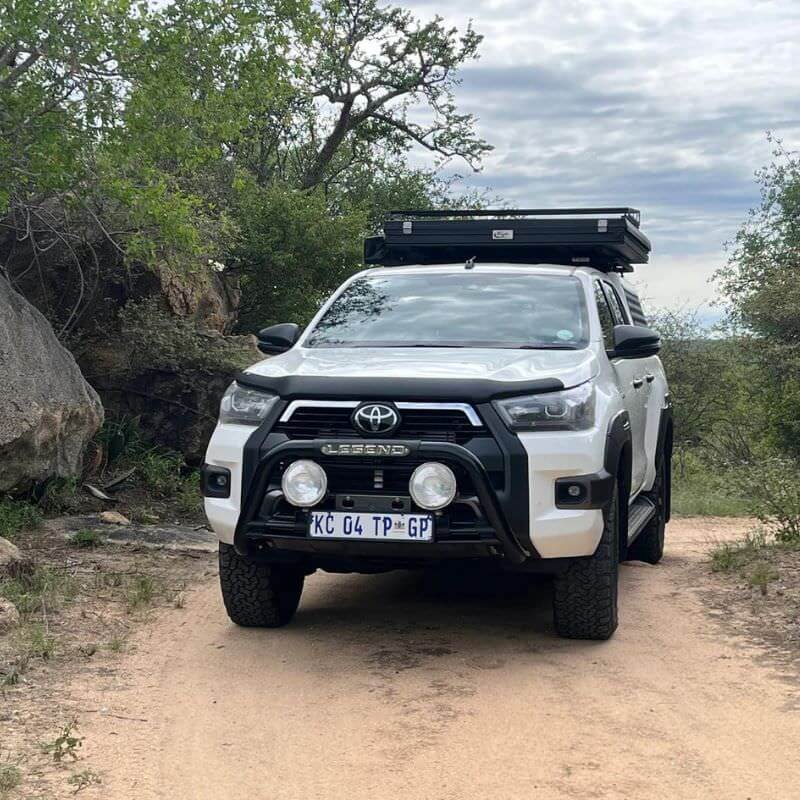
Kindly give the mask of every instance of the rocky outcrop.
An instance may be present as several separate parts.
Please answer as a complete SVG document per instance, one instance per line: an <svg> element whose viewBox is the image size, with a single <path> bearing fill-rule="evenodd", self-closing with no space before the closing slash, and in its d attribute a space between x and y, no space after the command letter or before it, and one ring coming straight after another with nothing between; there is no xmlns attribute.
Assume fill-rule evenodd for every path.
<svg viewBox="0 0 800 800"><path fill-rule="evenodd" d="M6 279L0 275L0 492L22 491L53 476L66 477L79 475L84 449L103 422L103 408L97 394L85 380L72 356L58 341L50 325L41 313L11 287Z"/></svg>

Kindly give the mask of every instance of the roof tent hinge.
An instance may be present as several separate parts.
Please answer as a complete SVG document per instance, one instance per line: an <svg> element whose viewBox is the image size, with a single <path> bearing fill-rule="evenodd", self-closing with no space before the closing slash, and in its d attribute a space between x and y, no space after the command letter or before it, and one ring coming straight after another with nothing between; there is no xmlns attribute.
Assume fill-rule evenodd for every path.
<svg viewBox="0 0 800 800"><path fill-rule="evenodd" d="M597 219L597 229L598 233L608 233L608 219Z"/></svg>
<svg viewBox="0 0 800 800"><path fill-rule="evenodd" d="M403 221L402 230L403 234L409 235L413 233L413 221Z"/></svg>

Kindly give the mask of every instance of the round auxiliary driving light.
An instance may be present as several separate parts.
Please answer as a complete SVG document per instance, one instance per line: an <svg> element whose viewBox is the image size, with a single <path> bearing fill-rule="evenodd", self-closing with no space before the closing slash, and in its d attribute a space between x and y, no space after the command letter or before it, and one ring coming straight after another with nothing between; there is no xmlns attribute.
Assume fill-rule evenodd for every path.
<svg viewBox="0 0 800 800"><path fill-rule="evenodd" d="M449 467L443 464L435 462L428 462L421 465L414 470L409 483L410 494L417 505L427 510L439 510L452 502L456 495L457 487L455 475Z"/></svg>
<svg viewBox="0 0 800 800"><path fill-rule="evenodd" d="M281 484L284 495L287 501L296 507L311 507L318 503L325 495L327 488L327 476L322 467L312 460L298 460L289 465L283 473Z"/></svg>

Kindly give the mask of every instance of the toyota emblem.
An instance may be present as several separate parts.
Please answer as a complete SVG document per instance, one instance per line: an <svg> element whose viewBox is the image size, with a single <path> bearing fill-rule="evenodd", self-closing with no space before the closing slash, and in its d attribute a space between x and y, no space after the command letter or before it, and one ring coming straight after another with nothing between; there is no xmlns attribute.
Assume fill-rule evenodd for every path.
<svg viewBox="0 0 800 800"><path fill-rule="evenodd" d="M355 427L361 432L368 435L373 434L392 434L400 424L400 417L394 408L385 404L371 403L359 406L354 413L352 420Z"/></svg>

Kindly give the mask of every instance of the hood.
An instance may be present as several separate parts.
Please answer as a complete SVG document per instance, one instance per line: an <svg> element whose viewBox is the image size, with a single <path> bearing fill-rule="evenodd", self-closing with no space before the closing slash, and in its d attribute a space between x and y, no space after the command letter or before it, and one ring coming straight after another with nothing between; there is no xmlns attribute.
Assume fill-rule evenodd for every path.
<svg viewBox="0 0 800 800"><path fill-rule="evenodd" d="M558 379L567 388L580 384L594 377L600 369L592 348L577 350L534 350L462 348L311 348L296 347L286 353L266 359L248 368L245 374L269 377L299 376L347 379L363 378L485 380L504 384L503 389L513 389L513 382L527 383L542 379Z"/></svg>

